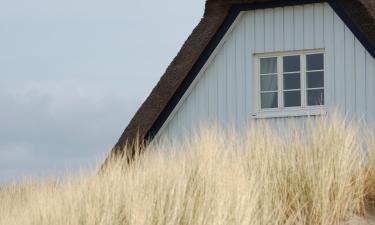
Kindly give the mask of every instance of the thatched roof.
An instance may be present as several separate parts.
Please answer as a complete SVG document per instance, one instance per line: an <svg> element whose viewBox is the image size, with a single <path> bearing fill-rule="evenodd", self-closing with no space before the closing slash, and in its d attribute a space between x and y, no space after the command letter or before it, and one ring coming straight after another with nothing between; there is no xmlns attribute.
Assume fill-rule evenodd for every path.
<svg viewBox="0 0 375 225"><path fill-rule="evenodd" d="M330 0L326 1L292 0L207 0L204 15L200 22L188 38L177 55L173 60L160 80L134 116L118 141L114 148L115 153L121 152L126 144L134 144L135 140L141 141L147 139L151 139L158 131L204 64L240 11L245 10L310 3L323 2L328 2L366 48L372 56L375 56L375 0Z"/></svg>

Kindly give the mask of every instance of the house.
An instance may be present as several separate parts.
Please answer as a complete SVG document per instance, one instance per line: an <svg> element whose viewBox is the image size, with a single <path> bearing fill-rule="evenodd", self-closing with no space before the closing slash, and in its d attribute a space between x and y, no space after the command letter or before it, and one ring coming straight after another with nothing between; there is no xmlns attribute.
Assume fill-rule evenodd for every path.
<svg viewBox="0 0 375 225"><path fill-rule="evenodd" d="M303 120L309 115L326 114L337 108L350 117L361 116L370 123L375 121L375 0L207 0L204 17L196 27L149 96L132 119L114 148L115 152L121 151L126 143L133 143L137 137L141 140L150 140L162 136L172 137L186 134L199 126L202 121L215 121L221 125L231 124L240 127L260 119L268 119L272 121L285 121L292 117Z"/></svg>

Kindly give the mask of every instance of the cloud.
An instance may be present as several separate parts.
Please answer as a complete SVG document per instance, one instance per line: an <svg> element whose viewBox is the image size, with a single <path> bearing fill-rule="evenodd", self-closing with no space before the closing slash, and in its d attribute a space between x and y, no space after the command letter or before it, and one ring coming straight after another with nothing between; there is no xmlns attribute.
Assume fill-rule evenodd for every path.
<svg viewBox="0 0 375 225"><path fill-rule="evenodd" d="M88 84L81 80L65 81L31 82L3 85L0 89L0 116L1 120L0 133L0 180L11 179L17 179L21 176L30 176L36 173L50 170L61 171L68 169L77 169L82 166L88 165L94 162L96 158L105 156L118 138L134 111L134 106L140 104L140 99L121 96L114 90L102 88L92 84ZM9 178L9 174L14 174L16 169L24 168L23 172Z"/></svg>
<svg viewBox="0 0 375 225"><path fill-rule="evenodd" d="M63 1L47 0L14 0L0 2L0 29L2 33L0 45L0 110L0 182L20 179L25 176L41 177L65 174L66 170L77 171L80 167L93 164L99 156L103 158L119 137L134 113L147 96L200 18L203 12L204 0L178 1L171 0L155 1L144 0L134 1L112 0L67 0Z"/></svg>

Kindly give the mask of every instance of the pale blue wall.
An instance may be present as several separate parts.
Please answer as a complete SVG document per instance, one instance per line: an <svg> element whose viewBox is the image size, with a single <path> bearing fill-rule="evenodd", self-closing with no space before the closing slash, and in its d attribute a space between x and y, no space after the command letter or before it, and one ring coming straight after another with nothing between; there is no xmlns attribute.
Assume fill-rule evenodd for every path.
<svg viewBox="0 0 375 225"><path fill-rule="evenodd" d="M216 120L223 128L229 125L241 128L253 121L254 108L253 99L254 62L253 53L260 53L325 48L325 100L327 111L331 112L336 108L350 117L356 116L363 117L370 122L375 121L375 61L353 34L327 3L319 3L300 6L278 8L243 12L212 56L204 70L186 94L183 99L162 128L159 135L170 138L183 137L203 123L210 123ZM276 123L283 123L285 119L268 119ZM301 117L296 120L304 120L305 117Z"/></svg>

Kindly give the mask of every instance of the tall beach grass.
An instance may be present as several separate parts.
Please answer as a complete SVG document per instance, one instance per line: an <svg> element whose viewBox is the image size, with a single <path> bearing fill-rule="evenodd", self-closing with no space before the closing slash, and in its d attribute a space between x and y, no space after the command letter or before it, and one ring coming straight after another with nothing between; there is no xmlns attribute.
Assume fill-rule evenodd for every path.
<svg viewBox="0 0 375 225"><path fill-rule="evenodd" d="M310 123L304 131L298 128L289 128L289 135L283 135L275 131L265 124L259 124L249 128L245 133L237 134L233 132L229 134L217 128L206 128L196 133L195 137L183 144L153 143L147 148L144 154L138 154L132 163L120 158L112 158L105 170L98 174L72 178L57 182L28 182L0 187L0 224L9 225L84 225L88 224L107 225L220 225L255 224L259 225L278 224L305 224L309 225L346 224L361 224L370 211L370 206L375 197L375 139L362 130L360 131L343 120L337 119L324 119Z"/></svg>

